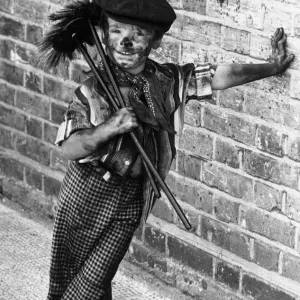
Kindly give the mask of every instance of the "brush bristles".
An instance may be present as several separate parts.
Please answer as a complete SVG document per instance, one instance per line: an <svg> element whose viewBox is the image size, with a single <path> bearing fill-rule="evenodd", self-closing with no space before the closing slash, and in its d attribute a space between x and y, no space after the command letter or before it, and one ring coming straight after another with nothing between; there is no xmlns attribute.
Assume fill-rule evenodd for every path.
<svg viewBox="0 0 300 300"><path fill-rule="evenodd" d="M97 4L89 2L89 0L85 0L83 1L78 1L65 7L65 8L58 12L50 15L49 19L57 23L52 26L49 31L37 45L38 46L38 50L35 61L44 68L54 68L61 64L63 64L69 60L73 60L77 58L77 53L78 44L73 38L73 34L76 33L77 39L84 43L94 46L94 41L87 20L90 19L95 26L99 21L101 14L101 9Z"/></svg>

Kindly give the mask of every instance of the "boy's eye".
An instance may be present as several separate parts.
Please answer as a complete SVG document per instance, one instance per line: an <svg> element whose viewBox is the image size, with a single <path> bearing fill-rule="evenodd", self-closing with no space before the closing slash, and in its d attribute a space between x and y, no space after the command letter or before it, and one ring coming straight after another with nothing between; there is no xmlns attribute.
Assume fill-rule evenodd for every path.
<svg viewBox="0 0 300 300"><path fill-rule="evenodd" d="M120 33L121 31L117 29L114 29L109 31L112 33Z"/></svg>

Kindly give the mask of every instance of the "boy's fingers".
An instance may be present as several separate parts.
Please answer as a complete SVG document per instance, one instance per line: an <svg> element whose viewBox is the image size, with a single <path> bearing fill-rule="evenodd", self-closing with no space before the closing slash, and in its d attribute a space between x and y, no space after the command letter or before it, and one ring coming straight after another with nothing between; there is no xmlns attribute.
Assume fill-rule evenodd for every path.
<svg viewBox="0 0 300 300"><path fill-rule="evenodd" d="M280 53L281 54L285 54L286 48L285 50L286 39L287 41L287 36L284 34L283 38L278 42L278 49Z"/></svg>
<svg viewBox="0 0 300 300"><path fill-rule="evenodd" d="M289 54L291 55L288 55L284 61L284 64L289 64L294 60L295 56L293 54Z"/></svg>

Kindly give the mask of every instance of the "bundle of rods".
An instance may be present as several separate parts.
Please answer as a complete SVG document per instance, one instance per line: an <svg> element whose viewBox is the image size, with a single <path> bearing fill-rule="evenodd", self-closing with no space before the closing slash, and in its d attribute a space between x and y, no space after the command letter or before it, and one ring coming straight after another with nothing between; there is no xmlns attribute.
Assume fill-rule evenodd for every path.
<svg viewBox="0 0 300 300"><path fill-rule="evenodd" d="M115 93L118 101L116 103L116 100L111 93L102 79L98 70L95 64L91 58L86 48L83 43L78 37L75 32L72 37L76 42L79 50L85 59L94 75L106 93L113 108L117 110L126 106L124 101L111 70L107 62L105 53L102 45L98 35L94 26L89 19L87 21L93 37L95 44L103 63L104 68L107 73L112 86ZM142 147L136 136L132 130L129 134L137 148L142 158L143 163L148 176L155 194L159 199L160 195L159 190L156 185L156 181L159 185L164 192L171 203L177 214L187 230L190 230L192 227L189 221L173 195L155 168Z"/></svg>

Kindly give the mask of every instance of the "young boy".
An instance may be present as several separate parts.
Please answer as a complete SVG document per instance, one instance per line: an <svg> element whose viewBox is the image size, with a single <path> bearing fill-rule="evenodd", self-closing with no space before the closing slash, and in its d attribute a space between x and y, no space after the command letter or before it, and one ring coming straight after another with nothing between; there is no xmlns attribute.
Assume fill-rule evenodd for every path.
<svg viewBox="0 0 300 300"><path fill-rule="evenodd" d="M201 100L211 97L212 90L220 90L281 73L286 70L293 59L293 55L287 56L285 46L286 36L281 28L277 30L272 38L273 62L264 64L237 64L214 66L209 64L196 67L192 64L181 66L170 64L161 65L147 58L152 50L159 47L163 34L169 29L176 17L175 13L166 0L98 0L94 2L104 10L99 18L102 39L123 98L128 106L113 113L108 103L107 96L92 75L76 90L73 100L65 114L65 120L60 126L56 143L60 145L64 155L70 162L59 196L59 206L54 231L48 300L90 300L111 299L111 282L128 248L135 230L139 225L143 210L146 219L154 202L153 192L139 155L127 132L134 130L150 158L163 178L168 172L175 152L174 143L174 112L192 98ZM107 76L100 62L99 69L105 80Z"/></svg>

